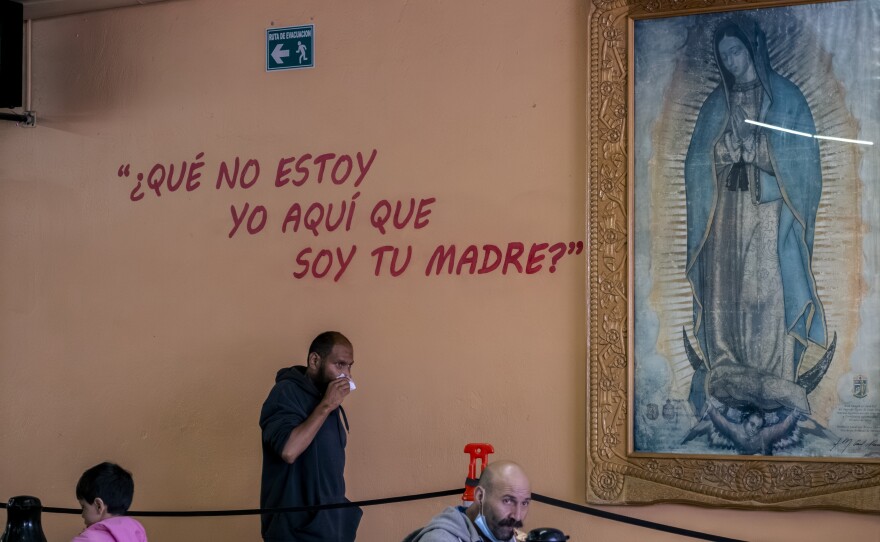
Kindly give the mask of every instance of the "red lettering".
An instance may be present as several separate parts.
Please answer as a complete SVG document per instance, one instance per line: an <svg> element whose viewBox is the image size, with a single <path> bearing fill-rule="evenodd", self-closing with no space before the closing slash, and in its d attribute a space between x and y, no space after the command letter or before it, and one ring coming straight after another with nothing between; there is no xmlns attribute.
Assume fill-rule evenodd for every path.
<svg viewBox="0 0 880 542"><path fill-rule="evenodd" d="M418 212L414 224L414 229L420 229L428 225L427 217L432 211L427 207L436 201L436 198L430 197L432 198L422 199L418 207Z"/></svg>
<svg viewBox="0 0 880 542"><path fill-rule="evenodd" d="M316 202L311 204L306 212L303 223L306 229L312 231L313 235L317 237L319 233L318 229L324 216L324 209L322 204Z"/></svg>
<svg viewBox="0 0 880 542"><path fill-rule="evenodd" d="M335 153L326 153L315 157L314 162L320 166L317 182L320 184L323 180L323 176L327 160L334 158L336 156Z"/></svg>
<svg viewBox="0 0 880 542"><path fill-rule="evenodd" d="M376 265L374 271L374 276L379 276L381 270L384 254L387 252L393 251L394 247L386 245L377 248L372 251L371 254L376 260Z"/></svg>
<svg viewBox="0 0 880 542"><path fill-rule="evenodd" d="M344 184L351 173L353 165L352 158L348 155L342 155L337 160L331 172L331 179L334 184L339 185ZM345 172L341 177L337 176L337 172L341 164L343 164L347 162L347 168Z"/></svg>
<svg viewBox="0 0 880 542"><path fill-rule="evenodd" d="M405 261L398 267L397 260L401 250L392 246L382 246L372 251L371 254L376 260L376 266L374 272L374 276L379 276L381 271L384 254L388 252L392 253L390 265L389 269L392 276L395 277L400 276L407 268L411 260L412 252L412 247L407 245L407 253Z"/></svg>
<svg viewBox="0 0 880 542"><path fill-rule="evenodd" d="M428 206L437 200L433 198L421 199L417 207L415 198L410 198L407 207L404 201L397 200L393 206L388 200L381 200L375 204L370 217L372 225L384 235L389 221L395 229L402 230L412 221L415 214L414 228L419 229L429 224L427 218L431 211Z"/></svg>
<svg viewBox="0 0 880 542"><path fill-rule="evenodd" d="M148 174L147 181L147 186L156 193L157 197L161 197L161 193L160 189L162 184L164 181L166 172L164 166L160 164L155 164ZM155 174L159 174L157 179Z"/></svg>
<svg viewBox="0 0 880 542"><path fill-rule="evenodd" d="M399 199L395 206L395 210L393 218L393 225L398 229L403 229L407 224L412 216L415 209L415 201L412 197L410 200L409 209L405 218L401 220L400 216L402 209L403 204Z"/></svg>
<svg viewBox="0 0 880 542"><path fill-rule="evenodd" d="M312 274L317 278L323 278L329 271L333 263L333 256L332 252L326 249L321 249L318 253L312 265ZM318 268L321 259L326 256L327 260L326 266L325 266L323 271L319 271Z"/></svg>
<svg viewBox="0 0 880 542"><path fill-rule="evenodd" d="M430 276L433 267L436 261L435 275L440 275L443 266L448 263L447 273L450 274L452 273L455 256L455 245L453 244L446 248L442 245L437 246L430 259L425 271L425 276Z"/></svg>
<svg viewBox="0 0 880 542"><path fill-rule="evenodd" d="M228 235L229 238L232 238L243 221L247 213L249 207L249 203L245 203L242 211L239 216L236 212L235 204L230 206L230 210L232 215L233 223L233 227L230 231Z"/></svg>
<svg viewBox="0 0 880 542"><path fill-rule="evenodd" d="M338 218L335 223L332 222L332 218L333 204L328 202L327 206L326 217L326 221L325 225L328 232L335 231L340 225L345 217L346 203L345 201L342 201L340 205L340 210Z"/></svg>
<svg viewBox="0 0 880 542"><path fill-rule="evenodd" d="M384 226L388 221L391 215L391 206L389 202L383 199L376 203L371 213L370 218L370 223L384 235L386 232Z"/></svg>
<svg viewBox="0 0 880 542"><path fill-rule="evenodd" d="M483 265L479 268L478 274L483 274L491 272L498 268L502 260L502 252L496 245L487 244L483 246L484 256ZM494 256L494 260L490 265L490 253Z"/></svg>
<svg viewBox="0 0 880 542"><path fill-rule="evenodd" d="M142 182L143 174L139 172L138 177L138 182L132 190L130 196L131 201L137 201L141 200L144 196L144 192L141 192L142 186Z"/></svg>
<svg viewBox="0 0 880 542"><path fill-rule="evenodd" d="M291 180L291 184L297 186L301 186L307 181L310 172L308 168L302 167L302 163L307 160L312 158L312 155L307 153L300 157L296 164L295 168L298 173L302 174L301 179L297 180Z"/></svg>
<svg viewBox="0 0 880 542"><path fill-rule="evenodd" d="M548 243L537 243L532 245L531 249L530 249L525 270L526 274L533 274L538 272L541 268L540 262L544 259L544 255L540 252L549 246Z"/></svg>
<svg viewBox="0 0 880 542"><path fill-rule="evenodd" d="M341 248L336 247L336 251L339 259L340 265L340 269L338 273L334 276L334 282L338 282L338 281L347 269L353 258L355 254L357 249L356 245L352 245L352 246L347 259L343 257L343 254Z"/></svg>
<svg viewBox="0 0 880 542"><path fill-rule="evenodd" d="M291 181L287 176L292 170L286 166L294 161L294 157L292 156L288 158L282 158L279 162L277 168L275 182L275 186L279 187L283 186Z"/></svg>
<svg viewBox="0 0 880 542"><path fill-rule="evenodd" d="M352 262L357 250L356 245L352 245L347 254L340 247L336 247L334 252L328 249L323 249L317 252L312 262L308 256L313 253L312 249L307 247L301 250L296 256L295 261L299 268L293 272L294 278L301 279L310 274L314 277L320 279L328 275L333 269L338 261L339 268L332 279L337 283L347 270Z"/></svg>
<svg viewBox="0 0 880 542"><path fill-rule="evenodd" d="M397 268L397 258L399 254L399 249L395 248L392 257L390 269L392 277L400 276L407 268L410 262L412 254L412 247L408 245L407 248L407 254L406 259L403 263L401 267Z"/></svg>
<svg viewBox="0 0 880 542"><path fill-rule="evenodd" d="M184 161L180 170L176 186L173 181L174 173L174 164L170 164L168 173L167 182L167 186L170 192L174 192L182 186L183 184L186 171L186 167L187 163Z"/></svg>
<svg viewBox="0 0 880 542"><path fill-rule="evenodd" d="M370 157L367 163L365 165L363 161L363 156L361 152L358 152L356 155L357 160L360 171L360 173L353 187L359 187L359 186L365 177L371 166L374 160L377 155L377 150L373 149Z"/></svg>
<svg viewBox="0 0 880 542"><path fill-rule="evenodd" d="M267 219L267 212L264 206L259 205L254 208L249 217L247 227L248 233L252 235L260 232L265 226ZM255 217L259 217L255 227L254 222Z"/></svg>
<svg viewBox="0 0 880 542"><path fill-rule="evenodd" d="M553 253L551 257L551 264L548 270L552 273L554 273L556 269L556 263L565 255L566 251L566 243L558 242L550 247L549 251ZM574 246L570 248L573 250Z"/></svg>
<svg viewBox="0 0 880 542"><path fill-rule="evenodd" d="M240 182L241 188L247 189L251 187L257 180L259 176L260 172L260 167L259 162L255 159L249 159L246 163L242 171ZM254 173L250 182L247 182L246 179L248 172L252 168L254 168Z"/></svg>
<svg viewBox="0 0 880 542"><path fill-rule="evenodd" d="M502 269L502 274L507 274L508 265L513 265L520 274L524 271L518 259L524 253L524 245L520 242L512 242L508 244Z"/></svg>
<svg viewBox="0 0 880 542"><path fill-rule="evenodd" d="M240 161L239 157L235 157L235 166L233 174L230 176L228 164L222 160L219 167L216 185L216 189L220 189L224 179L229 188L234 188L239 173Z"/></svg>
<svg viewBox="0 0 880 542"><path fill-rule="evenodd" d="M360 193L358 190L351 199L351 203L347 217L345 230L350 231L351 226L356 204L355 200L359 197Z"/></svg>
<svg viewBox="0 0 880 542"><path fill-rule="evenodd" d="M191 164L186 182L186 191L190 192L196 189L200 186L200 182L197 180L201 177L201 173L198 170L202 168L205 164L201 159L204 155L204 152L200 152L195 156L196 161Z"/></svg>
<svg viewBox="0 0 880 542"><path fill-rule="evenodd" d="M257 205L248 215L249 203L245 203L243 208L240 214L237 213L234 205L230 206L233 222L233 226L228 235L229 239L233 237L242 223L244 223L245 216L249 217L247 218L246 228L249 234L253 235L260 232L265 226L267 221L267 213L266 208L262 205Z"/></svg>
<svg viewBox="0 0 880 542"><path fill-rule="evenodd" d="M456 274L460 276L463 265L470 264L470 269L469 274L474 274L476 268L478 256L478 251L476 245L469 245L463 252L456 269Z"/></svg>
<svg viewBox="0 0 880 542"><path fill-rule="evenodd" d="M309 273L310 263L306 256L312 252L312 249L307 247L301 250L297 256L295 260L297 264L301 266L301 270L293 272L293 276L298 279L305 277Z"/></svg>
<svg viewBox="0 0 880 542"><path fill-rule="evenodd" d="M301 208L299 203L293 203L289 209L284 220L282 224L282 233L286 233L286 228L288 223L293 222L293 231L297 232L300 224L301 216Z"/></svg>

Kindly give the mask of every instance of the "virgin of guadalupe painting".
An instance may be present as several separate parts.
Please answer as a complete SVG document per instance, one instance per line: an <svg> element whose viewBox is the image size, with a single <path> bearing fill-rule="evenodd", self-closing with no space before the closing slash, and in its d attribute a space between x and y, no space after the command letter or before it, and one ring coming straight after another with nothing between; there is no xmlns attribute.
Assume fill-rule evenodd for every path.
<svg viewBox="0 0 880 542"><path fill-rule="evenodd" d="M870 1L845 6L816 5L639 21L635 23L635 243L634 344L634 451L765 456L880 457L880 402L875 391L860 398L842 384L868 370L867 386L877 390L877 357L866 356L866 347L877 344L879 329L864 318L877 315L876 292L865 288L865 255L877 253L878 233L871 230L868 203L876 206L877 175L864 176L866 134L876 134L876 106L849 94L861 87L877 62L865 56L841 57L835 47L853 39L848 27L855 9L877 10ZM656 407L664 404L680 415L657 417Z"/></svg>

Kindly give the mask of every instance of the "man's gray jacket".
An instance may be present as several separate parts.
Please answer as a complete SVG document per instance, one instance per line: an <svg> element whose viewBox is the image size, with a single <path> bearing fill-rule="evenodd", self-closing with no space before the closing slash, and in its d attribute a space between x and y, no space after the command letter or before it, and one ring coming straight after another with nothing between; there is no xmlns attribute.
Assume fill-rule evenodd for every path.
<svg viewBox="0 0 880 542"><path fill-rule="evenodd" d="M463 507L448 507L430 521L427 526L412 533L405 538L403 542L484 542L474 524L465 516Z"/></svg>

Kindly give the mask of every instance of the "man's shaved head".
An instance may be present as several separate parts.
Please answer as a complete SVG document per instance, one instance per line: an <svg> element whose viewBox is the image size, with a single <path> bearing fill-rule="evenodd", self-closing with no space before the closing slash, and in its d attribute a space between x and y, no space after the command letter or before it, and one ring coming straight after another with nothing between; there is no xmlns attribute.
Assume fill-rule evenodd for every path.
<svg viewBox="0 0 880 542"><path fill-rule="evenodd" d="M479 480L479 486L484 488L489 491L498 486L512 485L530 490L530 486L529 481L522 467L511 461L502 460L492 463L490 463L483 472Z"/></svg>
<svg viewBox="0 0 880 542"><path fill-rule="evenodd" d="M484 516L486 526L494 537L501 541L509 541L514 534L514 528L522 528L531 498L530 483L522 467L512 461L498 461L488 465L482 474L474 494L476 500L468 509L467 514L471 521L476 521L479 516Z"/></svg>

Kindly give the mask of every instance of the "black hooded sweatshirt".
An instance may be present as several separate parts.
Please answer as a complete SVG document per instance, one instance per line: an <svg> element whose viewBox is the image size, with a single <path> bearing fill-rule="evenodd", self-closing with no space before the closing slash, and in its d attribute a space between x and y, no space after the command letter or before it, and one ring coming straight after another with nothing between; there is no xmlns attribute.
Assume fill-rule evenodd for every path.
<svg viewBox="0 0 880 542"><path fill-rule="evenodd" d="M303 423L324 397L305 373L306 367L296 366L282 369L277 373L276 383L263 404L260 419L263 455L261 494L261 508L278 508L349 502L345 496L344 467L348 425L342 406L330 413L311 443L292 464L286 463L280 455L293 429ZM290 512L262 515L262 537L267 542L350 542L354 540L362 512L359 508L342 508L313 512Z"/></svg>

